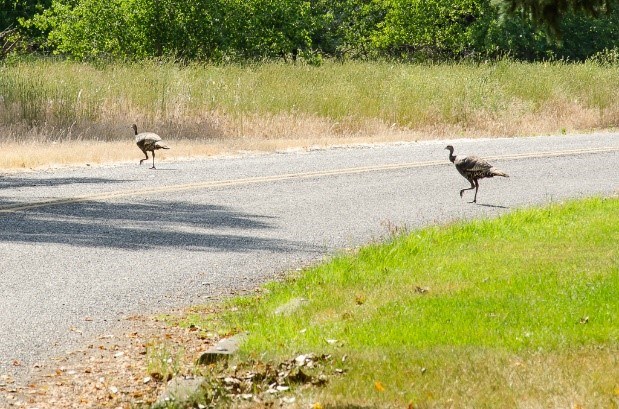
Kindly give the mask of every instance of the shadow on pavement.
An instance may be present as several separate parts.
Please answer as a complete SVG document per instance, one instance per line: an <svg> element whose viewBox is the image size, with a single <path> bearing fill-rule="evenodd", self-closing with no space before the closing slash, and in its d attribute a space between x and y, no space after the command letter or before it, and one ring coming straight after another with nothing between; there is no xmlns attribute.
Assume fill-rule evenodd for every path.
<svg viewBox="0 0 619 409"><path fill-rule="evenodd" d="M478 206L494 208L507 209L511 208L507 206L497 205L490 204L476 203L477 205Z"/></svg>
<svg viewBox="0 0 619 409"><path fill-rule="evenodd" d="M102 178L86 178L82 177L60 178L36 178L10 177L5 176L0 178L0 192L4 189L14 189L36 187L52 187L75 184L109 184L126 182L127 180ZM5 204L0 201L0 205Z"/></svg>
<svg viewBox="0 0 619 409"><path fill-rule="evenodd" d="M116 248L134 250L141 250L157 248L182 248L186 250L244 252L258 250L277 252L291 252L301 249L300 243L274 238L267 238L257 232L275 229L274 217L240 212L231 207L178 201L149 200L142 203L135 203L139 199L133 198L134 203L121 202L90 201L46 206L9 213L0 213L0 242L43 243L53 243L87 247ZM0 180L0 189L8 184L11 188L57 185L75 183L107 183L124 181L116 180L83 178L51 179L10 179ZM16 204L0 198L0 208ZM301 248L305 251L321 251L310 248L304 242Z"/></svg>

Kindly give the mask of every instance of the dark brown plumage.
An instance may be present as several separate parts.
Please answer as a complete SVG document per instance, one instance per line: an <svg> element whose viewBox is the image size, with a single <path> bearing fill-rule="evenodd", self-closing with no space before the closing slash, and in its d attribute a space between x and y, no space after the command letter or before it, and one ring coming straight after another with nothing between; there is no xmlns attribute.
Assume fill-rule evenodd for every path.
<svg viewBox="0 0 619 409"><path fill-rule="evenodd" d="M497 169L485 160L476 156L456 157L453 153L454 149L452 145L448 145L445 149L450 150L449 158L451 162L455 164L456 168L462 176L466 178L472 186L470 188L462 189L459 196L463 196L464 191L468 190L475 189L475 194L473 203L476 203L476 198L479 186L478 180L484 178L491 178L495 176L510 177L505 173Z"/></svg>
<svg viewBox="0 0 619 409"><path fill-rule="evenodd" d="M144 160L149 160L147 152L150 151L152 152L153 165L150 169L155 169L155 150L162 149L169 149L169 147L163 143L161 137L155 133L149 132L137 133L137 125L133 123L132 128L135 135L136 144L142 151L145 154L146 158L140 160L140 166Z"/></svg>

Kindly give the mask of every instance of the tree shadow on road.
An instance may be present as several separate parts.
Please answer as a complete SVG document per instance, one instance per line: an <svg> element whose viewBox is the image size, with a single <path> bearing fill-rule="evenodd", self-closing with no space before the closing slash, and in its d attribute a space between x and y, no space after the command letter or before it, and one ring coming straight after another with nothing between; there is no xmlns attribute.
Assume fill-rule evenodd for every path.
<svg viewBox="0 0 619 409"><path fill-rule="evenodd" d="M144 250L156 248L181 248L185 250L245 252L259 250L276 252L311 251L322 251L303 243L268 237L264 232L277 228L275 217L237 211L233 207L175 201L143 199L137 196L131 203L125 202L88 201L73 203L49 205L7 213L0 213L0 242L52 243L86 247L116 248L132 250ZM80 180L71 178L62 180L55 179L52 183L60 184L75 183L110 183L105 179L92 179ZM28 181L11 181L12 186L36 186L47 181ZM0 208L19 203L0 200Z"/></svg>
<svg viewBox="0 0 619 409"><path fill-rule="evenodd" d="M0 191L3 189L15 189L37 187L52 187L75 184L107 184L128 182L126 180L118 179L101 178L81 177L57 178L39 178L17 177L0 177Z"/></svg>

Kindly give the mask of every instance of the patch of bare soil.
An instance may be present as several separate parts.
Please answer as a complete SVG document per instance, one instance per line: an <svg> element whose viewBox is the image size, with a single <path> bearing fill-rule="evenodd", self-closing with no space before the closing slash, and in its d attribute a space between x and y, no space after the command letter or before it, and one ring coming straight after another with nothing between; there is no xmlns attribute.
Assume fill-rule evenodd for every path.
<svg viewBox="0 0 619 409"><path fill-rule="evenodd" d="M117 409L165 407L168 399L176 400L175 389L184 393L185 384L192 384L183 407L235 407L242 408L265 407L298 407L299 402L293 391L302 392L308 389L322 387L333 379L346 373L346 356L338 359L326 354L318 355L313 353L303 354L280 362L238 361L231 365L227 359L197 365L203 353L219 341L219 336L194 326L186 328L174 324L185 317L186 311L167 315L165 321L154 317L132 316L123 328L99 337L84 348L49 361L35 369L26 385L19 385L6 375L0 381L0 407L40 409L107 408ZM217 311L200 308L201 314L213 314Z"/></svg>
<svg viewBox="0 0 619 409"><path fill-rule="evenodd" d="M147 353L148 348L165 348L170 365L177 377L190 373L198 356L218 340L216 335L208 334L194 327L187 328L171 325L154 317L136 317L129 318L128 325L111 333L101 336L81 349L50 361L35 369L27 385L19 387L14 380L7 376L0 380L0 406L6 405L10 407L35 409L94 408L105 408L124 409L150 405L154 403L172 375L171 369L161 370L166 364L164 356L164 362L152 362L152 353ZM179 360L173 358L180 355L184 358Z"/></svg>

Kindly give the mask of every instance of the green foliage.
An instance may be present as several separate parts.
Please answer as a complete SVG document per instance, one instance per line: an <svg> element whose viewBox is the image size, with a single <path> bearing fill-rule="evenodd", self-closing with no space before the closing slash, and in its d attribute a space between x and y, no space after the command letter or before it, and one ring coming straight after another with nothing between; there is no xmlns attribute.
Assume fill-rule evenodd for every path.
<svg viewBox="0 0 619 409"><path fill-rule="evenodd" d="M604 13L609 13L619 5L618 0L504 0L506 6L509 12L513 14L522 11L533 21L543 24L550 29L553 33L558 34L562 32L560 25L561 19L568 15L573 14L594 16L598 16Z"/></svg>
<svg viewBox="0 0 619 409"><path fill-rule="evenodd" d="M311 50L311 35L315 22L310 12L310 3L302 0L254 0L250 1L232 0L206 0L188 1L156 0L113 0L106 2L91 0L54 0L51 7L31 20L28 24L48 33L45 45L55 53L63 53L73 58L84 59L103 56L133 60L138 60L147 57L166 57L188 59L217 60L238 56L251 59L268 58L291 55L296 56L300 51Z"/></svg>
<svg viewBox="0 0 619 409"><path fill-rule="evenodd" d="M619 199L590 199L541 209L522 210L495 220L485 220L461 223L445 228L431 228L395 237L390 243L365 246L357 254L341 256L326 264L306 270L298 279L272 285L268 296L256 306L244 309L239 303L241 327L251 331L249 343L255 351L276 343L283 352L320 348L321 337L339 339L353 348L410 346L416 348L430 348L439 345L479 346L519 350L531 348L556 349L594 343L614 343L619 335L619 329L616 325L619 312L619 273L615 243L619 236L617 227ZM274 317L272 311L279 305L298 296L307 299L309 303L292 316ZM578 320L584 317L596 318L584 331ZM283 342L290 333L295 342ZM349 321L339 319L347 312Z"/></svg>
<svg viewBox="0 0 619 409"><path fill-rule="evenodd" d="M371 56L375 56L376 48L372 43L372 37L387 14L388 4L382 0L344 0L335 2L328 0L315 0L312 4L313 13L317 18L312 40L313 46L327 54L341 58L351 57L356 58L367 58Z"/></svg>
<svg viewBox="0 0 619 409"><path fill-rule="evenodd" d="M0 0L0 59L12 54L28 52L33 49L30 39L35 38L41 34L38 30L29 28L22 26L23 22L33 17L35 14L43 12L44 9L50 6L52 0L38 0L34 1L22 0Z"/></svg>
<svg viewBox="0 0 619 409"><path fill-rule="evenodd" d="M236 15L231 19L237 23L231 48L252 59L261 58L286 57L290 54L294 59L301 50L311 50L311 41L310 34L314 23L310 11L310 3L302 0L234 0L230 2Z"/></svg>
<svg viewBox="0 0 619 409"><path fill-rule="evenodd" d="M274 59L320 63L322 56L344 58L393 58L407 60L449 60L467 58L481 59L507 56L527 60L554 59L583 60L596 53L619 46L619 10L605 7L605 13L593 13L600 7L571 6L559 9L563 18L558 22L564 41L552 39L529 18L533 9L524 1L513 3L508 14L493 0L346 0L335 2L324 0L114 0L103 2L92 0L52 0L45 9L31 18L22 21L22 25L45 50L80 60L99 58L129 60L152 58L210 61L238 61ZM23 14L26 18L42 8L45 2L41 2Z"/></svg>
<svg viewBox="0 0 619 409"><path fill-rule="evenodd" d="M45 46L57 53L66 54L77 59L85 59L104 56L122 58L131 55L139 58L148 56L148 31L143 30L141 15L146 10L139 6L140 0L113 0L102 2L95 0L82 0L74 5L70 2L60 1L53 1L52 6L43 13L34 17L29 24L49 34Z"/></svg>
<svg viewBox="0 0 619 409"><path fill-rule="evenodd" d="M490 56L502 53L506 53L513 58L530 61L535 60L550 60L557 59L577 61L583 61L593 55L615 47L619 42L619 9L609 14L599 18L572 13L568 13L561 21L559 25L560 29L563 34L561 41L557 41L549 37L545 31L538 29L525 13L518 13L503 16L490 22L487 34L481 49Z"/></svg>
<svg viewBox="0 0 619 409"><path fill-rule="evenodd" d="M391 0L386 16L374 38L376 44L379 48L388 50L390 54L407 56L411 55L444 56L458 56L473 48L475 35L479 28L479 24L484 21L484 14L490 12L489 0Z"/></svg>
<svg viewBox="0 0 619 409"><path fill-rule="evenodd" d="M51 4L52 0L39 0L35 1L21 0L0 0L0 32L1 32L10 27L18 27L20 19L28 19L36 14L41 12Z"/></svg>

